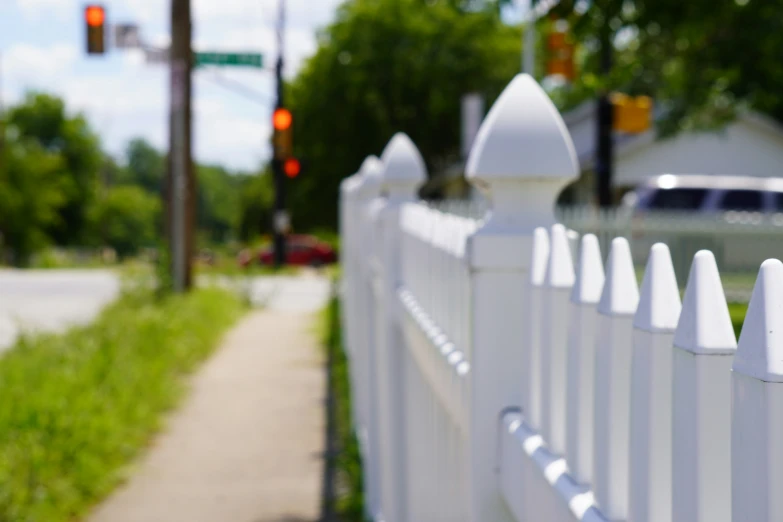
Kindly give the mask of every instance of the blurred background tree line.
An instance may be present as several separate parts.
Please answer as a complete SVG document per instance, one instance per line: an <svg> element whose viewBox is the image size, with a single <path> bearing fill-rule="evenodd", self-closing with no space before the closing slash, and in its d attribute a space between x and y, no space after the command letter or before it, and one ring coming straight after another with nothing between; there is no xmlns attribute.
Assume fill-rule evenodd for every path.
<svg viewBox="0 0 783 522"><path fill-rule="evenodd" d="M81 114L69 114L61 98L44 93L29 93L23 102L9 108L5 116L4 146L0 148L0 244L6 262L22 266L29 262L31 255L49 246L68 248L112 247L120 258L135 255L143 248L156 247L160 241L163 215L161 211L166 163L166 156L143 139L129 141L123 156L115 159L101 150L99 139ZM253 226L242 222L243 211L255 206L243 198L251 185L261 185L252 173L232 172L217 165L198 165L198 231L201 245L208 246L236 238L249 238ZM257 224L265 216L257 215Z"/></svg>
<svg viewBox="0 0 783 522"><path fill-rule="evenodd" d="M337 194L340 180L356 171L366 154L378 154L394 132L406 132L421 150L431 174L460 159L460 98L467 93L481 93L489 106L521 66L522 25L503 16L512 0L348 0L337 10L334 21L318 34L318 48L287 86L289 106L294 114L294 153L306 163L301 175L288 183L289 205L295 230L335 229L337 220ZM557 20L567 20L571 36L577 43L575 82L547 86L555 102L564 111L594 97L603 89L652 96L656 104L656 123L664 136L684 129L717 126L747 106L783 121L783 63L777 57L783 45L783 0L563 0L538 23L537 63L539 72L545 71L547 29ZM33 93L21 104L7 110L5 141L0 160L0 230L4 252L19 264L44 246L112 246L122 256L158 242L162 216L160 200L166 157L140 138L130 142L123 158L108 157L83 116L70 114L57 97ZM252 241L271 228L272 183L264 165L255 173L231 172L218 165L198 165L198 229L202 246L231 240ZM611 74L599 73L600 32L609 31L614 48Z"/></svg>

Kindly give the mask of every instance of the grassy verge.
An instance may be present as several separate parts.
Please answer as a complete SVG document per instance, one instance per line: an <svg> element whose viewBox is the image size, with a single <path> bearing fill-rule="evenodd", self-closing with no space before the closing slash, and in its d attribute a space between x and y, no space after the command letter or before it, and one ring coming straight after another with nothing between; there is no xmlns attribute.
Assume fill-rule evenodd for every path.
<svg viewBox="0 0 783 522"><path fill-rule="evenodd" d="M130 292L104 311L93 325L74 329L63 335L45 335L22 339L15 348L0 358L0 521L35 522L57 522L77 519L122 481L124 468L150 440L161 424L163 414L175 405L186 387L183 377L209 355L223 332L242 314L242 304L234 294L219 289L204 289L187 295L154 300L147 291Z"/></svg>
<svg viewBox="0 0 783 522"><path fill-rule="evenodd" d="M339 301L333 297L323 315L323 342L329 353L331 364L330 381L331 395L333 403L332 430L336 452L333 456L334 474L334 499L327 499L333 502L332 508L339 522L360 522L364 520L362 468L358 442L353 431L351 409L351 394L347 359L343 348L341 330Z"/></svg>

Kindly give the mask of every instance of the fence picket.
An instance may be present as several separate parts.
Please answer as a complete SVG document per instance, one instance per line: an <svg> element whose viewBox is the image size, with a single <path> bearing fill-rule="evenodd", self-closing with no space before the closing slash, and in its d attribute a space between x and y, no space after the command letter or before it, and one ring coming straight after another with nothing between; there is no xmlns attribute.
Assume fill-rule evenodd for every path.
<svg viewBox="0 0 783 522"><path fill-rule="evenodd" d="M633 348L631 378L631 392L629 458L629 522L667 522L671 520L672 441L672 392L673 338L681 310L679 291L669 250L664 243L656 243L651 249L641 288L638 308L634 317Z"/></svg>
<svg viewBox="0 0 783 522"><path fill-rule="evenodd" d="M612 519L626 519L628 514L628 468L630 420L630 384L632 344L632 323L639 299L638 289L628 241L623 238L615 238L611 243L606 269L606 277L598 309L598 335L596 343L594 444L594 458L595 476L594 489L597 502L605 515Z"/></svg>
<svg viewBox="0 0 783 522"><path fill-rule="evenodd" d="M732 515L734 521L770 522L783 520L783 424L783 337L779 328L783 306L783 263L778 260L767 260L761 265L739 341L732 369Z"/></svg>
<svg viewBox="0 0 783 522"><path fill-rule="evenodd" d="M686 287L679 323L674 338L673 402L672 522L731 522L731 440L730 435L731 367L736 349L736 341L715 258L710 251L700 251L695 255Z"/></svg>
<svg viewBox="0 0 783 522"><path fill-rule="evenodd" d="M598 320L597 306L602 292L605 276L598 239L594 234L588 234L582 237L575 284L570 299L570 323L568 343L567 406L567 433L566 456L571 468L575 480L582 484L591 484L593 480L593 432L594 410L596 324Z"/></svg>
<svg viewBox="0 0 783 522"><path fill-rule="evenodd" d="M563 455L566 448L566 410L567 336L569 328L569 309L568 302L575 278L569 239L564 225L556 224L551 227L550 240L550 253L546 271L542 313L541 358L542 393L541 398L542 417L541 433L553 453Z"/></svg>

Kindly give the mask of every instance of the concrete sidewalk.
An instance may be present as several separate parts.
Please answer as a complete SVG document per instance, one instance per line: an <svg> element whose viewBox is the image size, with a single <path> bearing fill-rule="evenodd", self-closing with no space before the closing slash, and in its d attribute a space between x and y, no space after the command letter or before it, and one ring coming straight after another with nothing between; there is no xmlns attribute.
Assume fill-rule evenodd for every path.
<svg viewBox="0 0 783 522"><path fill-rule="evenodd" d="M324 281L313 281L312 291L301 307L290 306L278 307L272 301L266 310L252 312L226 337L222 346L193 379L190 396L181 409L172 416L167 427L135 469L129 482L95 510L89 522L312 522L319 520L323 469L325 375L322 352L313 331L315 303L325 304Z"/></svg>

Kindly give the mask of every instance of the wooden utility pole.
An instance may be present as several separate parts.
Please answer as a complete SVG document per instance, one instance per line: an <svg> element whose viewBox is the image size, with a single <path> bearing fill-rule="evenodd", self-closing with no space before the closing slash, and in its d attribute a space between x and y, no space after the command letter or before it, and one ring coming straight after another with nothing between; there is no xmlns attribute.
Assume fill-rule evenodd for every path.
<svg viewBox="0 0 783 522"><path fill-rule="evenodd" d="M167 229L170 269L172 289L177 293L187 291L192 285L192 258L194 246L195 188L194 172L191 151L191 98L192 88L191 81L192 57L191 42L192 32L190 0L171 0L170 95L170 120L167 192Z"/></svg>

